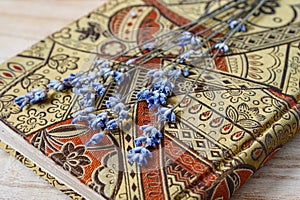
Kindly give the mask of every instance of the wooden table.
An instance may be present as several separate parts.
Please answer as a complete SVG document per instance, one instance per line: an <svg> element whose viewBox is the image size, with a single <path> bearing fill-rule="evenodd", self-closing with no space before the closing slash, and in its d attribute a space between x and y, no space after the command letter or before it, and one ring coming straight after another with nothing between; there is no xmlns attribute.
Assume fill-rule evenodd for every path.
<svg viewBox="0 0 300 200"><path fill-rule="evenodd" d="M103 0L43 0L0 0L0 63L18 53L46 36L71 22L96 7L100 5ZM261 169L236 193L232 199L239 200L261 199L269 200L282 199L295 200L300 199L300 133L295 138L284 147L265 167ZM65 195L51 186L9 155L0 150L0 199L69 199Z"/></svg>

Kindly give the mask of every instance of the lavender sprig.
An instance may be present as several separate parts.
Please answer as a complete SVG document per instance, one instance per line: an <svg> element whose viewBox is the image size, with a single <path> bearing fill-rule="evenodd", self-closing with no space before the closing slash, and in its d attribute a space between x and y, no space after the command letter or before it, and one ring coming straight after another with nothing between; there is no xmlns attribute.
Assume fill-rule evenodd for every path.
<svg viewBox="0 0 300 200"><path fill-rule="evenodd" d="M28 104L33 104L37 102L41 101L45 99L47 95L47 90L42 89L38 88L36 88L24 95L16 97L14 100L14 102L22 108L26 106Z"/></svg>
<svg viewBox="0 0 300 200"><path fill-rule="evenodd" d="M169 69L165 70L169 65L164 66L160 69L148 71L148 76L152 83L137 94L137 102L143 100L147 102L150 109L156 107L158 110L155 115L160 123L176 121L176 115L174 111L178 105L173 106L167 106L167 99L171 94L175 86L175 81L181 76L187 77L189 74L189 68L185 67L181 69L177 67L177 64L186 62L196 55L202 55L197 59L201 59L210 54L213 48L217 48L217 52L211 57L210 64L220 51L228 52L229 48L226 42L235 32L239 32L247 30L244 23L249 14L244 19L236 20L243 12L242 12L228 19L228 24L231 30L229 34L225 34L224 38L218 42L204 53L199 51L204 42L208 42L219 32L224 28L221 22L197 33L192 33L193 26L207 19L205 17L201 17L194 22L181 27L186 29L173 37L172 41L176 41L174 45L168 46L167 50L161 51L157 50L166 43L160 45L155 41L148 41L143 44L145 48L151 51L141 56L136 56L124 62L126 67L135 64L135 67L126 72L124 67L118 70L115 68L112 60L101 59L94 61L94 68L89 72L73 74L61 81L53 80L50 81L46 90L36 89L22 96L16 98L15 101L22 109L26 104L29 104L44 100L49 89L61 91L69 87L73 87L72 92L82 97L78 102L82 109L73 115L73 124L82 121L87 121L90 128L94 130L100 130L85 144L88 146L98 144L107 133L116 129L121 121L129 118L130 109L127 108L123 102L125 96L117 95L108 99L106 106L111 112L104 112L97 115L93 114L95 110L94 106L96 98L105 94L106 88L112 81L120 85L124 80L126 75L151 59L177 46L187 48L188 50L176 58ZM136 147L130 150L128 156L130 163L137 162L139 166L147 162L147 157L153 157L148 148L158 145L163 135L156 127L149 125L144 125L139 128L144 131L141 136L135 139ZM245 2L245 0L237 1L228 1L228 5L215 11L207 13L208 16L217 15L241 3ZM205 38L199 38L199 36L208 31L212 32ZM253 2L253 5L257 5L254 10L263 4L261 3ZM194 85L200 77L203 72L200 72L193 84ZM122 55L128 52L134 48L122 53ZM185 95L183 99L191 91L189 90ZM114 117L109 117L109 113L114 115ZM168 33L164 36L159 38L168 37ZM106 83L105 80L111 80ZM158 48L153 51L154 47Z"/></svg>
<svg viewBox="0 0 300 200"><path fill-rule="evenodd" d="M128 158L130 163L133 164L135 162L137 162L139 166L142 166L143 164L147 164L147 160L146 157L152 157L152 153L145 147L143 146L139 146L141 147L136 147L130 150L129 151L127 155L127 159Z"/></svg>

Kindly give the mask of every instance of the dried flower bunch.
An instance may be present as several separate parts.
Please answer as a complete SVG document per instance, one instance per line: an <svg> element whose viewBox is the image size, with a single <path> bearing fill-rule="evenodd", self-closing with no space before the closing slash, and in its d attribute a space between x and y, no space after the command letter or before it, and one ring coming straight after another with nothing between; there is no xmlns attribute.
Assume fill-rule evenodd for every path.
<svg viewBox="0 0 300 200"><path fill-rule="evenodd" d="M204 72L212 63L218 55L226 53L230 50L227 44L228 39L238 32L246 32L245 22L252 16L254 12L264 4L267 0L254 0L241 10L233 9L247 0L229 0L222 6L219 0L214 0L206 10L205 13L196 20L185 25L153 39L113 57L109 59L101 59L95 60L93 65L88 71L71 74L62 81L55 80L51 80L48 85L47 89L43 89L37 88L26 94L15 98L15 102L22 108L29 104L37 103L47 98L47 94L50 89L58 91L62 91L71 89L74 94L81 96L79 103L81 109L74 114L72 123L76 123L80 121L86 121L90 129L97 130L98 133L94 134L86 144L86 146L95 145L108 133L116 129L121 121L129 119L130 112L139 101L146 101L149 109L156 111L156 125L146 124L140 127L143 133L134 140L136 147L130 150L127 156L130 163L136 162L139 165L147 163L147 157L153 157L150 150L160 144L163 135L161 131L164 122L176 122L176 109L187 95L189 94ZM106 102L107 112L95 114L95 102L98 97L105 95L108 86L114 82L119 85L127 79L131 72L153 58L170 50L179 46L187 50L172 60L171 63L163 66L159 69L153 69L148 71L147 78L143 83L148 83L145 87L138 92L136 96L137 100L132 106L126 106L125 98L128 94L116 94L110 97ZM176 80L180 77L188 77L192 66L202 59L210 59L198 74L193 83L187 91L181 101L174 105L168 105L168 97L173 96L172 92L176 86ZM201 24L224 13L229 13L224 19L215 24L200 31L195 32L196 27ZM142 48L149 52L141 55L138 54L133 58L117 63L116 58L126 54L136 48ZM226 34L221 38L217 38L216 35L221 32ZM215 43L208 48L205 48L209 42ZM210 8L218 4L214 10ZM186 64L183 68L180 64ZM160 49L164 46L164 50ZM141 85L135 87L141 87Z"/></svg>

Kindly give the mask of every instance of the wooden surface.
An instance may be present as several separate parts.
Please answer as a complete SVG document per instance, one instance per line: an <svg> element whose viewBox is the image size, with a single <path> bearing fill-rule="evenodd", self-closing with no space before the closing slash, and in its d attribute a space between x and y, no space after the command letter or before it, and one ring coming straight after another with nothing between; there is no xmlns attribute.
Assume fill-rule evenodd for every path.
<svg viewBox="0 0 300 200"><path fill-rule="evenodd" d="M28 47L49 34L56 31L101 4L104 0L0 0L0 63ZM265 167L261 169L236 193L232 199L237 200L251 200L255 199L266 200L284 199L293 200L300 200L300 133L295 138L284 147ZM49 199L67 199L69 198L51 186L9 155L0 150L0 199L41 199L45 200Z"/></svg>

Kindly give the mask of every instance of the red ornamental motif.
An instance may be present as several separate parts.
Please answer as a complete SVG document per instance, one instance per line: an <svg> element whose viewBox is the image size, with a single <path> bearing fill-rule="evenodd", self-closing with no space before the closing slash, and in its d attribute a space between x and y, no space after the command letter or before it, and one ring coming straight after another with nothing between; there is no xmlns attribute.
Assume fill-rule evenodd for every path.
<svg viewBox="0 0 300 200"><path fill-rule="evenodd" d="M200 115L200 119L204 121L209 119L212 115L212 112L211 111L207 111L205 112Z"/></svg>
<svg viewBox="0 0 300 200"><path fill-rule="evenodd" d="M264 64L258 61L250 61L249 64L252 65L260 66Z"/></svg>
<svg viewBox="0 0 300 200"><path fill-rule="evenodd" d="M249 140L245 142L242 146L243 149L247 149L248 148L252 145L253 141L254 140Z"/></svg>
<svg viewBox="0 0 300 200"><path fill-rule="evenodd" d="M258 160L262 154L263 153L263 149L261 148L257 148L253 150L252 153L252 159L254 160Z"/></svg>
<svg viewBox="0 0 300 200"><path fill-rule="evenodd" d="M249 73L249 76L255 79L261 79L261 77L259 75L251 73Z"/></svg>
<svg viewBox="0 0 300 200"><path fill-rule="evenodd" d="M235 133L234 133L231 138L233 141L237 141L241 139L241 137L242 139L245 133L244 131L240 131Z"/></svg>
<svg viewBox="0 0 300 200"><path fill-rule="evenodd" d="M7 78L13 78L13 75L11 73L7 72L2 72L3 76Z"/></svg>
<svg viewBox="0 0 300 200"><path fill-rule="evenodd" d="M221 129L221 133L224 134L229 134L233 128L233 125L232 124L228 124L222 127L224 128Z"/></svg>
<svg viewBox="0 0 300 200"><path fill-rule="evenodd" d="M19 66L15 65L14 64L13 68L16 69L16 70L21 72L22 71L24 70Z"/></svg>
<svg viewBox="0 0 300 200"><path fill-rule="evenodd" d="M25 70L23 66L21 64L12 62L13 63L8 63L8 68L10 71L14 71L18 73L25 72ZM7 70L6 72L8 72Z"/></svg>
<svg viewBox="0 0 300 200"><path fill-rule="evenodd" d="M180 107L184 107L188 106L191 101L191 99L187 98L185 99L184 99L182 103L181 102Z"/></svg>
<svg viewBox="0 0 300 200"><path fill-rule="evenodd" d="M219 117L214 119L210 122L210 125L213 127L219 127L223 122L225 120L221 117Z"/></svg>
<svg viewBox="0 0 300 200"><path fill-rule="evenodd" d="M260 69L256 67L250 67L250 70L258 73L262 73L263 71Z"/></svg>
<svg viewBox="0 0 300 200"><path fill-rule="evenodd" d="M201 109L202 108L201 104L196 104L198 105L194 105L190 108L192 109L189 109L189 112L193 114L194 114L198 113Z"/></svg>

